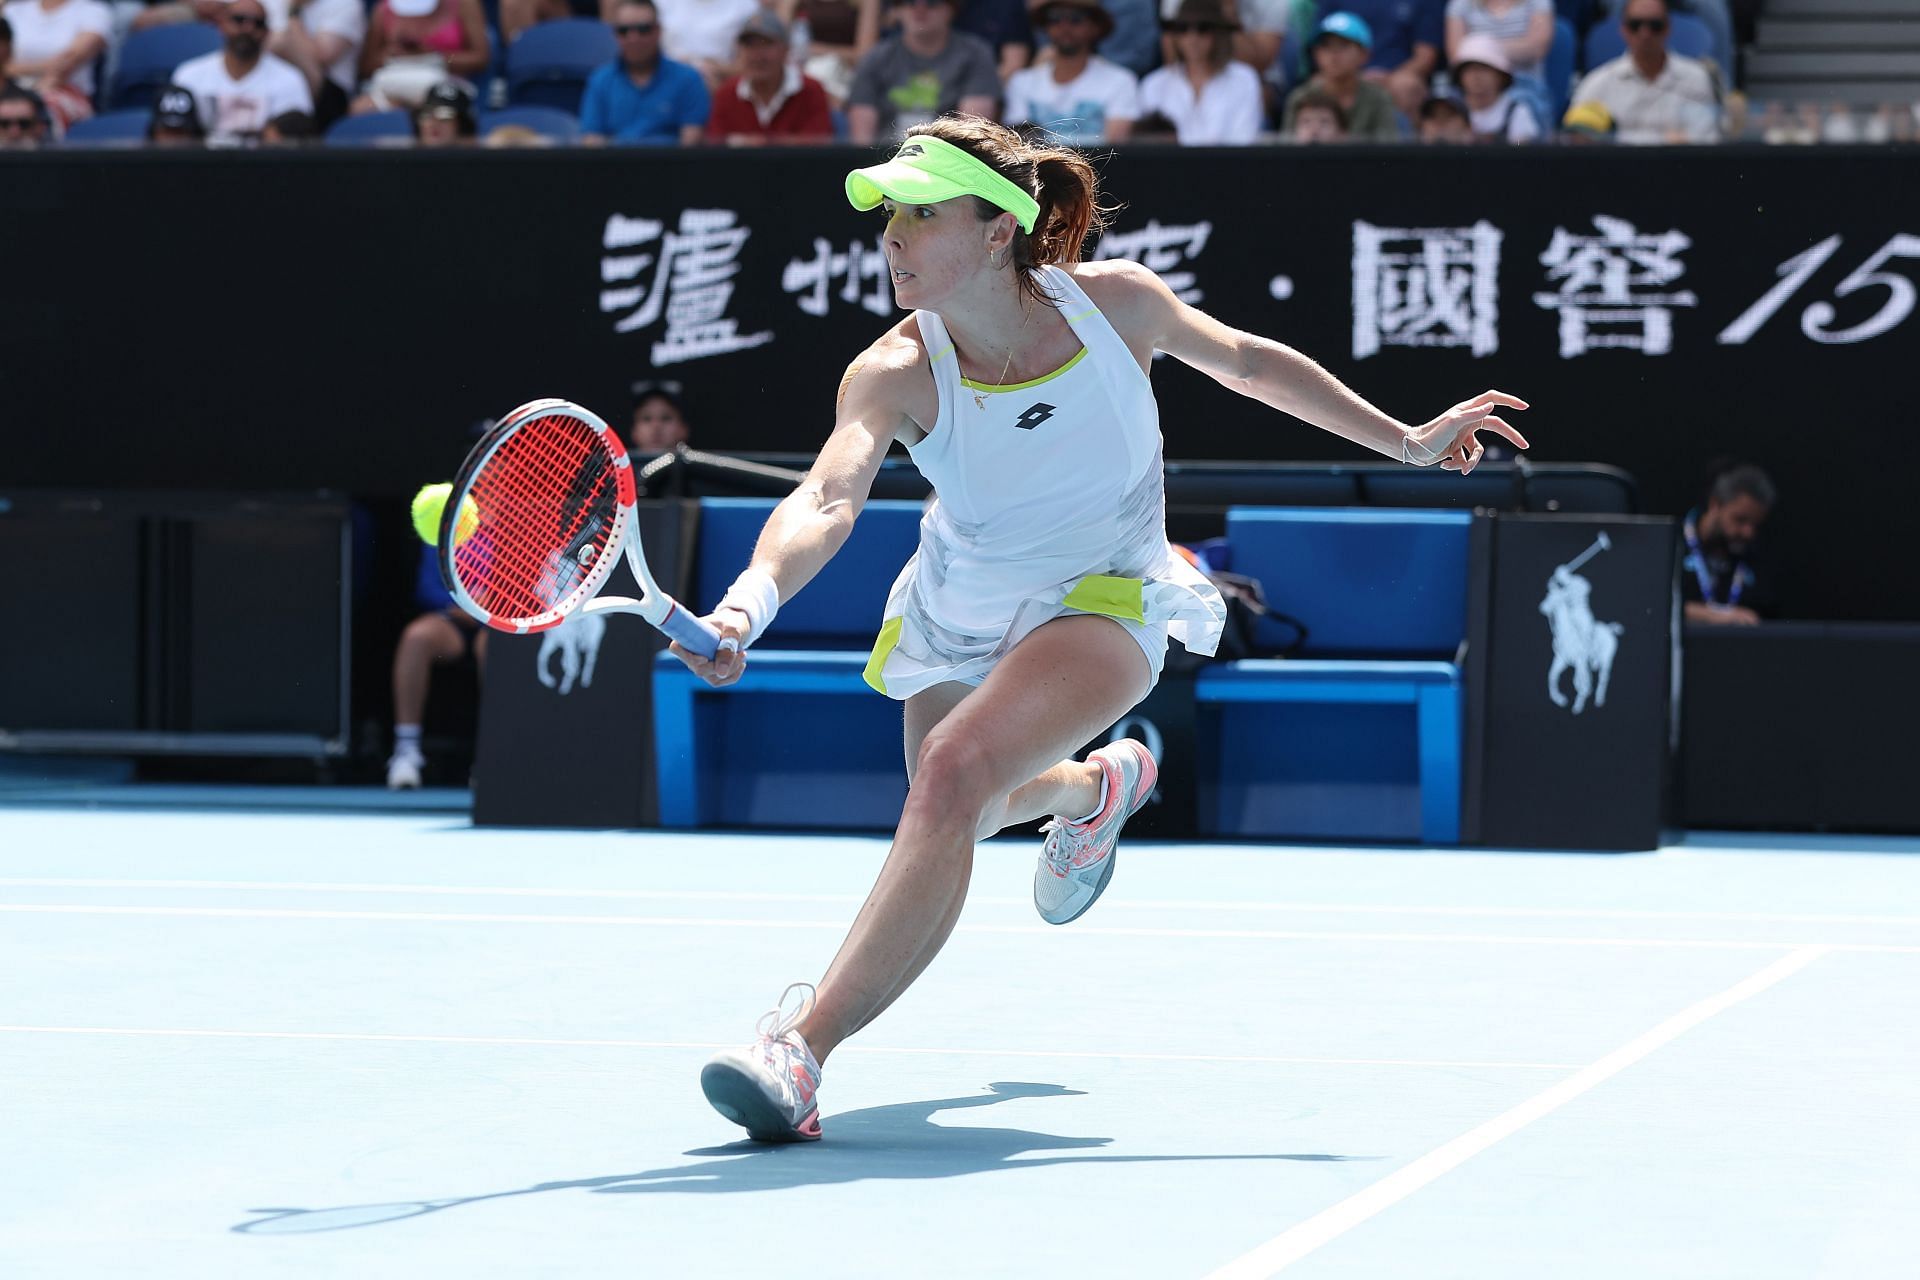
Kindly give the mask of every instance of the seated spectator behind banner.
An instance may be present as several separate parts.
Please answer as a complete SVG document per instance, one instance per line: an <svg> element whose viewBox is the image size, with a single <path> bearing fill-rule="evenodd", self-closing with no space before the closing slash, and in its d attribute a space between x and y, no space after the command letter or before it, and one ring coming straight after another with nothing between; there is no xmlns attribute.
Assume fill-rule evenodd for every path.
<svg viewBox="0 0 1920 1280"><path fill-rule="evenodd" d="M206 134L193 93L177 85L168 85L156 97L146 134L147 144L158 147L198 147L204 144Z"/></svg>
<svg viewBox="0 0 1920 1280"><path fill-rule="evenodd" d="M421 104L411 114L415 144L422 147L468 146L475 141L478 133L474 93L465 83L450 79L432 87Z"/></svg>
<svg viewBox="0 0 1920 1280"><path fill-rule="evenodd" d="M1411 120L1429 97L1432 77L1438 68L1444 39L1445 0L1318 0L1316 15L1320 22L1336 11L1348 11L1366 23L1374 39L1363 76L1387 89L1398 111Z"/></svg>
<svg viewBox="0 0 1920 1280"><path fill-rule="evenodd" d="M666 57L700 72L710 92L739 69L735 62L737 36L746 21L762 8L758 0L655 0L662 32L662 51Z"/></svg>
<svg viewBox="0 0 1920 1280"><path fill-rule="evenodd" d="M225 7L220 23L224 48L184 62L174 72L172 81L192 93L210 142L227 143L257 140L272 119L288 111L313 112L313 102L306 78L290 64L265 50L268 28L267 11L260 0L232 0Z"/></svg>
<svg viewBox="0 0 1920 1280"><path fill-rule="evenodd" d="M899 36L879 42L858 65L847 101L850 140L859 146L896 138L908 128L952 111L993 118L1001 89L993 48L977 36L953 30L953 0L891 0L889 7L899 21Z"/></svg>
<svg viewBox="0 0 1920 1280"><path fill-rule="evenodd" d="M313 116L309 113L295 110L282 113L269 121L261 134L260 140L264 145L279 146L298 146L314 140L318 133Z"/></svg>
<svg viewBox="0 0 1920 1280"><path fill-rule="evenodd" d="M1032 26L1045 32L1052 50L1051 58L1016 73L1007 84L1004 122L1016 127L1035 126L1060 143L1082 146L1125 141L1138 112L1138 82L1133 73L1102 58L1095 51L1112 29L1112 21L1098 0L1041 0L1031 9Z"/></svg>
<svg viewBox="0 0 1920 1280"><path fill-rule="evenodd" d="M1143 112L1158 112L1174 122L1181 145L1244 145L1258 140L1262 122L1262 95L1260 79L1250 67L1232 58L1232 35L1240 26L1222 0L1183 0L1174 18L1163 24L1176 38L1177 61L1152 72L1142 81L1140 105Z"/></svg>
<svg viewBox="0 0 1920 1280"><path fill-rule="evenodd" d="M702 141L712 107L711 96L698 70L662 56L662 31L657 8L646 0L621 0L614 12L614 30L618 43L618 58L592 72L582 98L580 122L582 144L694 145Z"/></svg>
<svg viewBox="0 0 1920 1280"><path fill-rule="evenodd" d="M1567 111L1561 122L1561 142L1574 145L1608 144L1614 140L1614 124L1610 113L1604 105L1596 102L1575 102Z"/></svg>
<svg viewBox="0 0 1920 1280"><path fill-rule="evenodd" d="M347 113L356 87L360 54L367 35L367 12L361 0L293 0L285 22L269 39L268 50L294 65L306 76L314 99L316 125L321 130Z"/></svg>
<svg viewBox="0 0 1920 1280"><path fill-rule="evenodd" d="M1449 65L1458 63L1460 43L1470 35L1486 35L1497 41L1509 64L1510 75L1542 82L1544 61L1554 39L1556 18L1553 0L1448 0L1446 11L1446 46Z"/></svg>
<svg viewBox="0 0 1920 1280"><path fill-rule="evenodd" d="M1527 143L1540 139L1545 131L1529 100L1513 91L1514 78L1499 42L1486 35L1471 35L1460 41L1451 72L1459 87L1476 140L1484 142Z"/></svg>
<svg viewBox="0 0 1920 1280"><path fill-rule="evenodd" d="M1704 507L1690 511L1682 524L1686 553L1680 574L1685 619L1692 622L1740 625L1754 625L1772 610L1772 601L1746 558L1775 503L1776 489L1767 474L1756 465L1746 464L1721 467L1711 482Z"/></svg>
<svg viewBox="0 0 1920 1280"><path fill-rule="evenodd" d="M1337 143L1348 139L1348 116L1342 104L1324 89L1309 85L1290 97L1290 115L1293 121L1286 134L1295 143Z"/></svg>
<svg viewBox="0 0 1920 1280"><path fill-rule="evenodd" d="M1289 95L1283 114L1282 131L1292 135L1298 102L1308 93L1317 92L1335 100L1347 116L1349 136L1357 141L1399 141L1401 136L1392 99L1383 87L1361 76L1372 42L1372 31L1362 19L1347 11L1331 13L1321 22L1310 47L1316 71L1312 78Z"/></svg>
<svg viewBox="0 0 1920 1280"><path fill-rule="evenodd" d="M1230 8L1239 25L1232 38L1232 56L1251 67L1263 77L1276 64L1288 27L1288 12L1295 0L1231 0ZM1163 22L1175 19L1181 0L1160 0L1159 12ZM1174 37L1162 31L1161 57L1164 64L1175 60Z"/></svg>
<svg viewBox="0 0 1920 1280"><path fill-rule="evenodd" d="M1029 65L1032 58L1035 34L1029 23L1028 0L957 0L953 25L954 31L978 36L995 53L997 78L1002 84L1015 73Z"/></svg>
<svg viewBox="0 0 1920 1280"><path fill-rule="evenodd" d="M690 430L682 396L683 388L680 382L643 380L632 385L633 407L628 435L629 451L636 455L657 456L687 442Z"/></svg>
<svg viewBox="0 0 1920 1280"><path fill-rule="evenodd" d="M93 116L92 96L95 91L95 62L105 53L112 30L112 11L99 0L8 0L2 11L11 28L11 59L4 69L6 76L33 90L44 104L49 121L61 133L68 124Z"/></svg>
<svg viewBox="0 0 1920 1280"><path fill-rule="evenodd" d="M1721 109L1721 87L1710 66L1667 50L1671 14L1667 0L1628 0L1620 19L1628 53L1594 68L1580 81L1571 98L1575 102L1598 102L1608 110L1614 123L1617 140L1624 144L1700 143L1718 140Z"/></svg>
<svg viewBox="0 0 1920 1280"><path fill-rule="evenodd" d="M1476 141L1466 108L1455 98L1434 95L1419 108L1417 124L1419 140L1424 144L1469 144Z"/></svg>
<svg viewBox="0 0 1920 1280"><path fill-rule="evenodd" d="M15 150L37 149L47 143L49 131L49 118L45 105L35 93L16 84L0 88L0 149Z"/></svg>
<svg viewBox="0 0 1920 1280"><path fill-rule="evenodd" d="M360 59L364 90L351 109L356 113L412 108L420 104L433 86L451 77L478 81L486 72L492 57L482 0L381 0L372 13Z"/></svg>
<svg viewBox="0 0 1920 1280"><path fill-rule="evenodd" d="M789 62L790 38L789 28L771 10L757 9L741 29L737 39L740 74L724 82L715 95L707 127L707 140L738 145L831 141L835 130L826 89Z"/></svg>
<svg viewBox="0 0 1920 1280"><path fill-rule="evenodd" d="M788 23L796 55L803 59L801 70L821 83L835 107L843 105L852 87L854 70L861 58L879 41L882 0L780 0L780 16Z"/></svg>

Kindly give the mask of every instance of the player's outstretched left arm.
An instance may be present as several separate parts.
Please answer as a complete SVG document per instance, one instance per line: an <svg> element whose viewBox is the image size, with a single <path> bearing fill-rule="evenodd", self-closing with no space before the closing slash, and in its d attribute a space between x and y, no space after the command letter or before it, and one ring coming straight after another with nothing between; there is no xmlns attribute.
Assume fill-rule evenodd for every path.
<svg viewBox="0 0 1920 1280"><path fill-rule="evenodd" d="M1093 298L1131 344L1165 351L1235 391L1399 461L1471 473L1485 453L1477 433L1487 430L1524 449L1527 439L1494 412L1500 408L1526 410L1526 401L1494 389L1456 405L1419 426L1400 422L1369 403L1309 357L1281 343L1231 327L1180 300L1153 271L1131 262L1101 263L1098 277L1084 282Z"/></svg>

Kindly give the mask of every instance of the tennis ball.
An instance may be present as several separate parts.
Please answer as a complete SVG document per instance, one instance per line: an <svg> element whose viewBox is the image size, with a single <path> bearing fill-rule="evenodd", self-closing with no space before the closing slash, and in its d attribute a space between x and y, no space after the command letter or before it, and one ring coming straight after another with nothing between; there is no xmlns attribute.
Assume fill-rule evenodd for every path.
<svg viewBox="0 0 1920 1280"><path fill-rule="evenodd" d="M430 545L437 545L445 504L452 490L449 482L425 485L414 496L411 506L412 525L422 540ZM471 495L463 498L460 514L455 524L454 539L456 545L463 543L478 530L479 513Z"/></svg>

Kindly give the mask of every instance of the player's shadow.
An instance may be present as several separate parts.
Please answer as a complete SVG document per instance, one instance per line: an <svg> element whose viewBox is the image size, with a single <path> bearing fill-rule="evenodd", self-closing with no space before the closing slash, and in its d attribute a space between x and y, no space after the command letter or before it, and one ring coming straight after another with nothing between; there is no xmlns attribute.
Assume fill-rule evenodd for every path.
<svg viewBox="0 0 1920 1280"><path fill-rule="evenodd" d="M311 1209L281 1208L251 1210L260 1216L231 1229L247 1234L285 1234L338 1230L421 1216L484 1201L562 1190L584 1190L604 1194L739 1193L862 1181L951 1178L1006 1169L1028 1169L1057 1164L1194 1162L1222 1160L1331 1162L1375 1158L1312 1153L1185 1155L1065 1154L1026 1158L1029 1152L1086 1152L1109 1145L1112 1138L1053 1135L1018 1129L935 1125L936 1112L973 1109L1019 1098L1083 1096L1083 1092L1048 1083L991 1083L987 1094L885 1105L826 1116L826 1139L819 1143L768 1145L744 1141L686 1151L698 1161L618 1175L542 1183L523 1188L445 1199Z"/></svg>

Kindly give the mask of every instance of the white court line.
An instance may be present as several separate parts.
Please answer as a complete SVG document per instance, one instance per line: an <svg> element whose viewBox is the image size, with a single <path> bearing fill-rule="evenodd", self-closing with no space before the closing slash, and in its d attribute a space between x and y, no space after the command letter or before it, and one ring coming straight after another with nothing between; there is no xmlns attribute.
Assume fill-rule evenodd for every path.
<svg viewBox="0 0 1920 1280"><path fill-rule="evenodd" d="M847 930L849 921L658 916L562 915L357 911L312 909L102 906L71 904L0 904L0 913L175 918L386 921L404 923L463 923L767 930ZM1867 944L1823 941L1573 937L1536 935L1227 929L1196 929L1075 925L1077 936L1236 940L1475 944L1767 951L1798 947L1820 947L1835 951L1886 954L1920 954L1920 945ZM984 934L1059 936L1056 926L963 924L955 932Z"/></svg>
<svg viewBox="0 0 1920 1280"><path fill-rule="evenodd" d="M1207 1280L1264 1280L1407 1197L1492 1146L1614 1076L1708 1019L1774 986L1825 953L1825 947L1801 946L1721 993L1698 1002L1528 1101L1448 1142L1343 1201L1306 1220L1208 1275Z"/></svg>
<svg viewBox="0 0 1920 1280"><path fill-rule="evenodd" d="M583 899L617 899L792 903L861 903L865 894L817 894L667 889L556 888L517 886L463 886L366 883L46 878L0 878L0 888L49 888L234 891ZM1920 915L1832 914L1486 906L1456 906L1153 899L1110 899L1107 910L1189 910L1211 912L1238 912L1621 920L1703 920L1723 922L1886 925L1920 926ZM969 900L980 905L1025 906L1030 899L976 895Z"/></svg>
<svg viewBox="0 0 1920 1280"><path fill-rule="evenodd" d="M723 1043L597 1039L462 1036L376 1033L297 1032L218 1029L119 1028L56 1026L0 1025L0 1033L95 1036L170 1037L554 1047L595 1047L667 1050L713 1051L739 1048L736 1042ZM1171 1054L1129 1052L935 1048L844 1045L838 1052L897 1055L1018 1058L1275 1065L1320 1065L1471 1069L1574 1070L1578 1064L1524 1062L1376 1059L1239 1055Z"/></svg>

